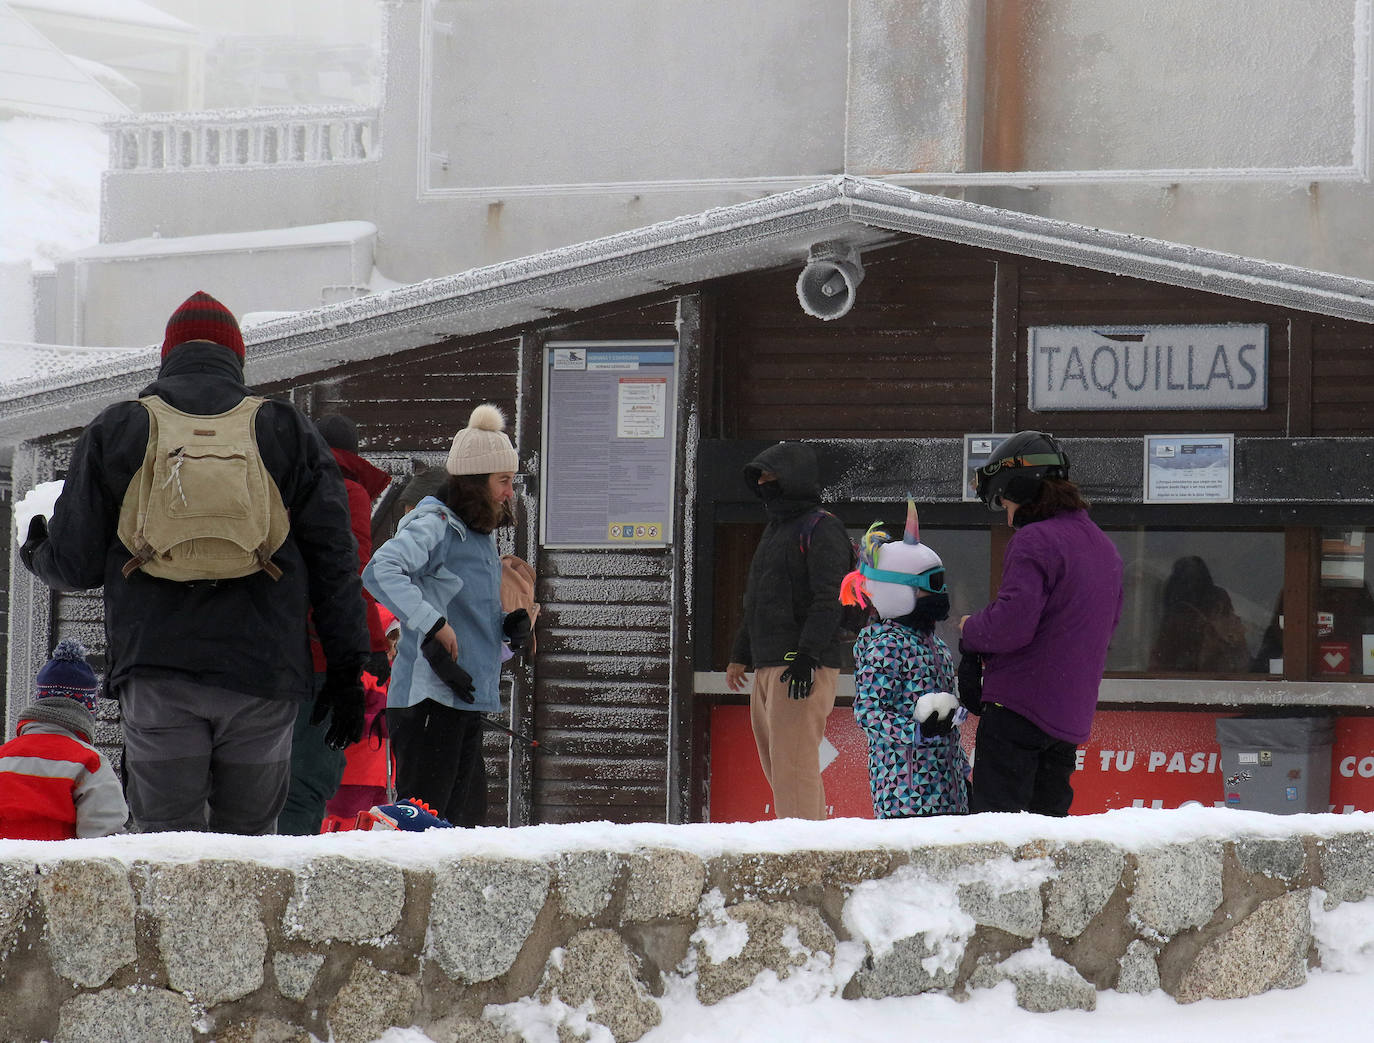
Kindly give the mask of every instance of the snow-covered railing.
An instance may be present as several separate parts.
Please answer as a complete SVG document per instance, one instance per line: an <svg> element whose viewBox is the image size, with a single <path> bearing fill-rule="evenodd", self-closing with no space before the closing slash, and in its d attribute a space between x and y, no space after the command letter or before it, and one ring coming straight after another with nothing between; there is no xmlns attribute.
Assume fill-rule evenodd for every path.
<svg viewBox="0 0 1374 1043"><path fill-rule="evenodd" d="M370 107L283 107L192 113L148 113L115 119L106 123L110 144L110 170L176 170L353 162L375 158L379 147L379 111Z"/></svg>

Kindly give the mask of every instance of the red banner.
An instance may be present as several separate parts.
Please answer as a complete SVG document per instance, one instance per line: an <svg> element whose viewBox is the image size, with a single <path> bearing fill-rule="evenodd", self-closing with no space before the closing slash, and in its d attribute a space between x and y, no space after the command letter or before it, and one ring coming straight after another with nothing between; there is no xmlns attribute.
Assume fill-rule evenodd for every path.
<svg viewBox="0 0 1374 1043"><path fill-rule="evenodd" d="M1124 807L1174 808L1188 804L1224 805L1224 794L1215 724L1218 717L1236 715L1205 712L1104 710L1097 713L1089 741L1079 748L1078 768L1072 779L1075 795L1072 814L1089 814ZM718 706L711 713L710 821L757 821L773 817L770 790L760 768L746 706ZM837 707L828 721L821 753L824 783L831 817L873 817L868 781L866 739L848 707ZM1350 717L1337 719L1332 751L1330 804L1337 813L1374 809L1374 718ZM962 743L971 751L976 731L975 717L962 727Z"/></svg>

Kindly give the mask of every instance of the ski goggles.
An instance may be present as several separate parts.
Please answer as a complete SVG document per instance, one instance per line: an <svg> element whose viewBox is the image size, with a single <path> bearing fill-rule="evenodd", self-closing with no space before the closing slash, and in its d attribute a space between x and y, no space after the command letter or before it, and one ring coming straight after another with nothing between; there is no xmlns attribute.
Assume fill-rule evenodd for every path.
<svg viewBox="0 0 1374 1043"><path fill-rule="evenodd" d="M1004 467L1026 468L1041 466L1054 466L1065 467L1066 463L1061 453L1039 453L1037 454L1026 454L989 461L977 469L980 474L991 477Z"/></svg>
<svg viewBox="0 0 1374 1043"><path fill-rule="evenodd" d="M936 566L915 574L892 571L861 564L859 569L860 575L878 582L885 582L914 587L930 593L940 594L946 590L945 570L943 566Z"/></svg>

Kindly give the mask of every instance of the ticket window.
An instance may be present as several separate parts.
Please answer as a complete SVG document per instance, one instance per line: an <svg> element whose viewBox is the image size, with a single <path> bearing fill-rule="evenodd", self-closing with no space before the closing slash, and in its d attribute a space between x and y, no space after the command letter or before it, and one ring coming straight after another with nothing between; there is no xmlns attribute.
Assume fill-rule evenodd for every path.
<svg viewBox="0 0 1374 1043"><path fill-rule="evenodd" d="M1135 527L1107 532L1122 557L1124 597L1122 617L1110 647L1106 666L1107 672L1153 676L1193 675L1215 677L1243 675L1283 675L1282 632L1277 626L1285 575L1285 543L1283 530L1215 531Z"/></svg>
<svg viewBox="0 0 1374 1043"><path fill-rule="evenodd" d="M1313 675L1325 679L1342 678L1349 681L1374 680L1374 597L1369 584L1374 575L1374 530L1362 528L1325 528L1320 533L1318 578L1315 602L1315 650L1312 660Z"/></svg>
<svg viewBox="0 0 1374 1043"><path fill-rule="evenodd" d="M1106 532L1123 558L1123 614L1109 649L1106 670L1113 675L1212 678L1234 677L1374 681L1374 530L1360 528L1215 530L1127 527ZM951 605L950 618L936 629L952 650L957 648L959 616L979 611L994 596L1000 555L1010 531L922 527L923 540L940 554L946 566ZM762 525L722 525L717 529L716 604L713 669L724 670L736 627L749 563ZM1285 626L1284 583L1294 584L1294 604L1303 599L1313 611L1310 650L1285 665ZM850 538L858 542L864 530L851 527Z"/></svg>

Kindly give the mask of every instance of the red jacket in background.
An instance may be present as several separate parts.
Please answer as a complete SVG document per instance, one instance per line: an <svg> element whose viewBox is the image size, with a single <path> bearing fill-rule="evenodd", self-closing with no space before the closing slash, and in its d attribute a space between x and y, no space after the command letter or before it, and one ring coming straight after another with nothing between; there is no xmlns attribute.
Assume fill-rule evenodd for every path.
<svg viewBox="0 0 1374 1043"><path fill-rule="evenodd" d="M358 551L358 570L360 574L372 556L371 522L372 504L392 480L388 474L352 452L339 449L330 449L342 473L348 498L351 525ZM365 604L371 651L383 651L387 649L387 642L374 597L364 589L363 596ZM318 673L326 671L326 661L321 647L312 627L311 648L314 670Z"/></svg>
<svg viewBox="0 0 1374 1043"><path fill-rule="evenodd" d="M109 835L122 830L127 813L117 779L98 750L55 725L21 720L18 736L0 747L0 839L56 840Z"/></svg>

